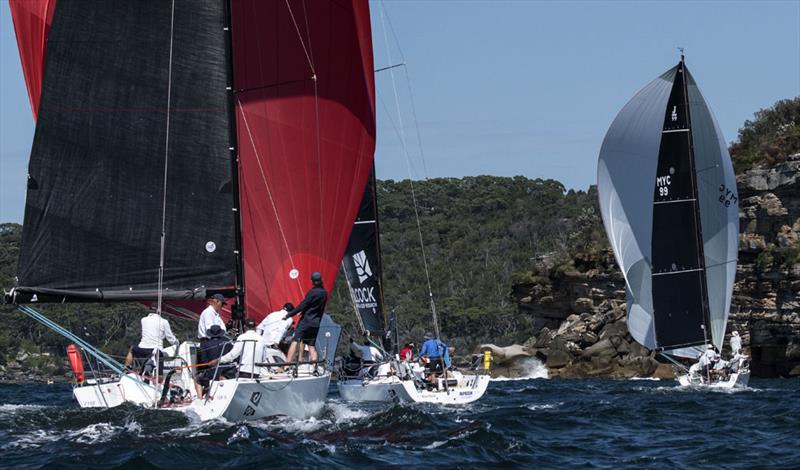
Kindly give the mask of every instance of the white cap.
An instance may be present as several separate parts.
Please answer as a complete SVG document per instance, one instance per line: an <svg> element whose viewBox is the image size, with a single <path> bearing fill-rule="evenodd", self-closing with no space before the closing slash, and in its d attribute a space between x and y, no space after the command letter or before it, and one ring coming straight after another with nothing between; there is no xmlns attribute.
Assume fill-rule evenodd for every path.
<svg viewBox="0 0 800 470"><path fill-rule="evenodd" d="M732 333L733 336L739 336L738 331L735 331L735 329Z"/></svg>
<svg viewBox="0 0 800 470"><path fill-rule="evenodd" d="M706 349L711 349L713 348L712 343L711 345L710 343L706 345Z"/></svg>

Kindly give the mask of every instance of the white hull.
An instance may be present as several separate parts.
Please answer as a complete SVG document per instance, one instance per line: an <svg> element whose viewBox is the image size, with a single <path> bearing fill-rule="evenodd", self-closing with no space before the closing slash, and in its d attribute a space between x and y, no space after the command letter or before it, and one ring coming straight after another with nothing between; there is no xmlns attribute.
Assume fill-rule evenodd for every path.
<svg viewBox="0 0 800 470"><path fill-rule="evenodd" d="M746 370L738 373L731 373L727 380L721 380L713 381L709 383L703 380L701 376L697 374L687 374L676 377L681 386L714 389L729 389L746 388L748 384L750 376L750 371Z"/></svg>
<svg viewBox="0 0 800 470"><path fill-rule="evenodd" d="M181 411L204 420L223 418L233 422L253 420L271 416L283 415L298 418L307 418L321 412L327 397L331 374L320 369L320 375L314 375L311 366L301 366L296 378L290 373L264 373L261 378L243 378L213 381L205 399L197 399L191 368L185 368L171 377L170 385L179 387L185 391L185 400L181 402L158 405L162 392L162 385L155 386L144 383L136 374L129 374L99 383L90 381L73 389L73 394L82 408L100 407L105 408L118 406L124 403L130 403L144 407ZM189 350L189 345L181 345L181 356ZM186 357L184 363L190 363Z"/></svg>
<svg viewBox="0 0 800 470"><path fill-rule="evenodd" d="M202 420L222 418L232 422L246 421L281 415L303 419L319 414L324 407L330 381L330 372L317 376L301 376L294 378L287 374L266 379L245 379L218 381L213 383L207 399L196 400L187 406L181 406L173 408L196 415Z"/></svg>
<svg viewBox="0 0 800 470"><path fill-rule="evenodd" d="M429 390L418 388L416 382L410 379L402 380L396 376L375 378L366 380L356 378L340 380L337 384L340 395L344 400L357 402L368 401L408 403L420 403L453 404L458 405L470 403L478 400L485 394L490 380L489 375L464 375L458 372L452 372L447 374L451 381L455 379L457 383L444 388L443 379L439 378L439 388Z"/></svg>

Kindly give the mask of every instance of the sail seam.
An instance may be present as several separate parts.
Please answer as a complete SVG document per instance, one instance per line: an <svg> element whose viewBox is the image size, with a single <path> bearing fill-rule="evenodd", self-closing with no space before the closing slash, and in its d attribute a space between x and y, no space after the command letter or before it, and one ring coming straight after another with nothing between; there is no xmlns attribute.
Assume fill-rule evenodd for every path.
<svg viewBox="0 0 800 470"><path fill-rule="evenodd" d="M696 201L696 198L685 198L687 199L683 199L664 201L657 201L653 203L654 205L667 204L685 202L691 202Z"/></svg>
<svg viewBox="0 0 800 470"><path fill-rule="evenodd" d="M694 268L696 269L692 269L675 271L656 273L652 273L652 276L659 276L677 274L692 272L703 271L703 268Z"/></svg>
<svg viewBox="0 0 800 470"><path fill-rule="evenodd" d="M687 129L680 129L664 130L663 129L662 134L669 133L685 132L689 132L689 131L688 127Z"/></svg>

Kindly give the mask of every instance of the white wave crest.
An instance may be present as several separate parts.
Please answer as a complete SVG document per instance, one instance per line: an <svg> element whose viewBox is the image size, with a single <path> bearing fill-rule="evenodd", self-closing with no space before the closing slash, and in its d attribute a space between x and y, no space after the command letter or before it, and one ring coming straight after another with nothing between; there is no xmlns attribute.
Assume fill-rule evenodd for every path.
<svg viewBox="0 0 800 470"><path fill-rule="evenodd" d="M531 357L532 358L526 358L519 362L520 373L519 377L509 378L501 376L495 377L490 380L495 381L513 381L533 379L547 379L548 375L547 368L539 359Z"/></svg>
<svg viewBox="0 0 800 470"><path fill-rule="evenodd" d="M554 409L558 408L564 404L564 402L558 402L556 403L532 404L525 405L525 409L526 408L532 411L545 410Z"/></svg>
<svg viewBox="0 0 800 470"><path fill-rule="evenodd" d="M120 433L124 428L120 426L116 426L109 423L98 423L92 424L69 434L69 438L73 439L76 442L84 444L89 444L104 443L109 441L116 435Z"/></svg>

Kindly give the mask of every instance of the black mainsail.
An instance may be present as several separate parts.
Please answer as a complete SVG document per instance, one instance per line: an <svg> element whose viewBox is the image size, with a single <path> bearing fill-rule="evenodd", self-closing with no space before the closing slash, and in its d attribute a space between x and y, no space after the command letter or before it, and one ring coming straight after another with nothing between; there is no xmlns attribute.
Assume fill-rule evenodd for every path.
<svg viewBox="0 0 800 470"><path fill-rule="evenodd" d="M161 244L159 227L166 199L166 226L163 299L204 298L206 289L233 289L236 275L232 181L229 99L226 87L230 86L227 46L224 34L225 2L175 3L173 16L170 2L98 2L92 0L58 2L47 44L47 59L36 132L31 154L21 254L14 302L23 302L38 294L38 300L142 300L156 297Z"/></svg>

